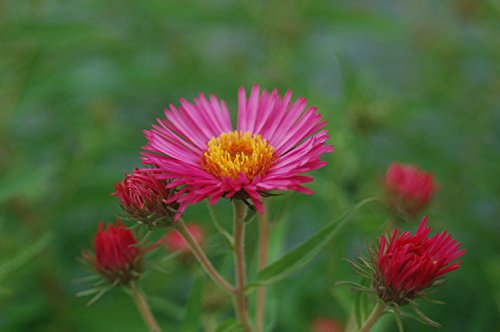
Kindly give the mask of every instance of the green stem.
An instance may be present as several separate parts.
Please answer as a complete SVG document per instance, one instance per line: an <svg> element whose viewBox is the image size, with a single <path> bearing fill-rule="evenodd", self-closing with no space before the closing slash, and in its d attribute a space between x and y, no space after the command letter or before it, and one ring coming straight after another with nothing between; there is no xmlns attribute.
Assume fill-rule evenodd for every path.
<svg viewBox="0 0 500 332"><path fill-rule="evenodd" d="M210 261L202 249L193 237L182 220L178 220L176 224L178 230L182 236L186 241L195 257L199 262L203 268L212 279L217 284L223 289L227 292L233 294L235 293L235 288L231 285L219 274Z"/></svg>
<svg viewBox="0 0 500 332"><path fill-rule="evenodd" d="M380 318L383 314L385 309L385 304L379 301L377 301L377 303L370 315L360 329L359 332L368 332Z"/></svg>
<svg viewBox="0 0 500 332"><path fill-rule="evenodd" d="M244 245L245 229L244 216L245 218L246 206L239 200L234 200L234 250L235 268L236 282L234 306L237 318L243 326L245 332L251 332L252 330L249 322L245 292L245 269L246 265L245 260Z"/></svg>
<svg viewBox="0 0 500 332"><path fill-rule="evenodd" d="M130 286L132 291L132 295L135 301L139 311L145 322L151 332L161 332L161 329L158 324L154 317L144 296L140 290L133 281Z"/></svg>
<svg viewBox="0 0 500 332"><path fill-rule="evenodd" d="M266 207L264 215L258 215L259 239L258 246L259 250L258 263L258 269L261 270L267 265L268 248L269 234L269 224L267 220L268 218L267 209ZM256 298L256 332L263 332L264 317L265 295L265 287L259 287L257 291Z"/></svg>

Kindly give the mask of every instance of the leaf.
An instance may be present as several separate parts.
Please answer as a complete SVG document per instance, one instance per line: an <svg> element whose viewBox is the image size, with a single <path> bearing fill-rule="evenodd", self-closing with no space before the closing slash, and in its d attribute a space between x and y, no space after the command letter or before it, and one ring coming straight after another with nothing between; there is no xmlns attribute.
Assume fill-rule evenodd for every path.
<svg viewBox="0 0 500 332"><path fill-rule="evenodd" d="M77 297L83 297L93 295L100 292L103 289L101 288L92 288L90 289L86 289L88 290L81 291L76 294Z"/></svg>
<svg viewBox="0 0 500 332"><path fill-rule="evenodd" d="M50 233L46 233L35 242L31 245L19 253L17 256L10 260L1 264L0 267L0 280L4 278L9 274L20 268L25 265L38 254L47 247L52 239L52 235Z"/></svg>
<svg viewBox="0 0 500 332"><path fill-rule="evenodd" d="M185 314L185 307L178 304L162 296L158 296L150 295L148 297L149 303L154 312L157 312L172 318L178 321L181 321Z"/></svg>
<svg viewBox="0 0 500 332"><path fill-rule="evenodd" d="M243 327L242 326L239 322L234 319L230 319L223 322L218 326L214 332L236 332L243 331Z"/></svg>
<svg viewBox="0 0 500 332"><path fill-rule="evenodd" d="M276 326L278 322L279 310L278 311L279 305L279 298L274 293L272 289L267 292L268 295L266 299L265 311L264 318L264 331L275 331Z"/></svg>
<svg viewBox="0 0 500 332"><path fill-rule="evenodd" d="M277 261L269 265L258 273L256 281L249 284L249 288L273 283L284 279L304 266L316 256L329 242L337 232L354 214L357 210L375 199L368 199L359 203L352 209L336 220L326 225L310 238L300 245L286 254Z"/></svg>
<svg viewBox="0 0 500 332"><path fill-rule="evenodd" d="M183 332L197 332L201 323L202 302L203 280L203 276L198 274L195 280L187 305L186 309L186 313L182 323L181 330Z"/></svg>
<svg viewBox="0 0 500 332"><path fill-rule="evenodd" d="M437 322L433 321L432 319L427 316L414 305L412 305L412 308L416 315L427 324L435 328L439 328L441 325Z"/></svg>
<svg viewBox="0 0 500 332"><path fill-rule="evenodd" d="M253 220L256 215L256 209L253 207L249 207L248 209L247 207L246 213L243 220L244 223L249 223Z"/></svg>
<svg viewBox="0 0 500 332"><path fill-rule="evenodd" d="M404 332L404 329L403 324L401 318L401 313L398 305L396 304L394 304L394 315L397 325L399 332Z"/></svg>
<svg viewBox="0 0 500 332"><path fill-rule="evenodd" d="M234 249L233 239L231 235L227 232L223 225L217 212L215 206L211 205L208 202L207 205L211 219L214 225L220 234L224 237L226 244L231 251L235 250Z"/></svg>
<svg viewBox="0 0 500 332"><path fill-rule="evenodd" d="M9 173L4 177L0 178L0 203L1 203L12 197L20 196L35 197L42 194L42 193L47 186L48 179L53 172L53 168L47 166L36 170L37 171L29 170L29 171L24 168L15 170Z"/></svg>
<svg viewBox="0 0 500 332"><path fill-rule="evenodd" d="M87 302L87 306L90 306L96 302L107 292L118 285L119 280L117 279L116 281L111 284L108 285L108 286L100 288L96 295L89 301ZM77 295L78 297L78 294Z"/></svg>
<svg viewBox="0 0 500 332"><path fill-rule="evenodd" d="M354 304L354 312L357 328L361 326L368 316L369 312L369 308L370 302L368 299L367 292L357 291L355 295ZM364 278L361 283L361 287L369 287L370 281L369 279Z"/></svg>
<svg viewBox="0 0 500 332"><path fill-rule="evenodd" d="M12 290L9 289L4 287L0 287L0 298L8 296L11 296L13 294Z"/></svg>

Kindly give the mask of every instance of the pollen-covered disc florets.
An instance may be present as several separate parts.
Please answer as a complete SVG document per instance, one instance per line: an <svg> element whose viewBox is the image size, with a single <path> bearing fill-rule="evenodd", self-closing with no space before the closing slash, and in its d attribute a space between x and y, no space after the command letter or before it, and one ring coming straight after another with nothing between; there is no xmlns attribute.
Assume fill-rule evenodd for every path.
<svg viewBox="0 0 500 332"><path fill-rule="evenodd" d="M146 225L149 229L153 229L171 224L173 218L178 208L177 202L168 202L173 193L172 189L167 188L168 180L161 180L156 169L144 168L146 169L136 169L130 174L126 174L123 181L115 185L115 191L112 195L119 197L121 207L127 213L123 217L124 219Z"/></svg>
<svg viewBox="0 0 500 332"><path fill-rule="evenodd" d="M139 278L142 271L142 259L143 253L137 246L137 242L131 231L127 229L119 220L115 225L109 223L105 229L104 223L100 223L94 241L94 254L88 251L83 253L83 258L92 265L96 272L112 283L119 285L125 285Z"/></svg>
<svg viewBox="0 0 500 332"><path fill-rule="evenodd" d="M207 150L203 153L202 160L202 167L204 170L218 178L228 177L237 179L240 174L244 174L248 180L252 180L255 176L265 174L272 166L275 160L274 153L274 148L262 136L248 132L232 131L233 132L223 133L218 137L214 137L209 141Z"/></svg>
<svg viewBox="0 0 500 332"><path fill-rule="evenodd" d="M440 277L460 267L460 261L452 262L463 254L466 250L460 250L461 243L457 242L445 231L428 238L430 227L426 226L427 217L424 217L415 235L407 231L401 233L396 229L390 238L384 236L380 238L377 250L371 254L374 270L373 274L372 285L381 300L387 303L394 303L400 305L406 304L421 294L424 289L437 284Z"/></svg>

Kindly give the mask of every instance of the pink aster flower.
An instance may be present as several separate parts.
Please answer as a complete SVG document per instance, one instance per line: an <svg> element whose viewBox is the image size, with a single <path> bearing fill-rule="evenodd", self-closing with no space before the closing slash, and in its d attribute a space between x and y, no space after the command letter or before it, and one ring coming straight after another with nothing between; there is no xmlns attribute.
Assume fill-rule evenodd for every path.
<svg viewBox="0 0 500 332"><path fill-rule="evenodd" d="M408 231L400 233L396 228L390 239L383 236L379 239L378 251L372 257L374 267L373 286L380 299L387 303L406 304L422 293L423 290L431 286L439 284L439 279L446 274L459 268L461 261L452 262L466 252L460 249L461 243L457 242L445 231L429 237L430 227L426 226L428 217L424 217L415 234L412 234Z"/></svg>
<svg viewBox="0 0 500 332"><path fill-rule="evenodd" d="M414 216L423 210L437 190L437 186L431 173L425 172L413 165L393 163L388 168L384 183L387 195L387 202L390 208L409 216Z"/></svg>
<svg viewBox="0 0 500 332"><path fill-rule="evenodd" d="M150 131L144 131L149 143L145 146L144 163L157 166L163 172L165 179L173 179L169 186L181 188L169 200L176 200L181 204L176 219L187 207L208 197L210 205L215 203L222 197L243 199L246 203L249 199L260 213L264 211L260 198L272 190L292 190L308 194L313 192L302 185L314 180L303 173L323 167L327 163L320 160L320 155L333 151L332 146L324 144L328 137L323 120L315 107L307 107L305 99L300 97L295 102L291 102L292 94L290 90L282 97L274 90L270 93L265 90L261 92L258 86L254 86L248 98L242 87L238 94L238 115L236 128L232 126L226 103L211 95L208 99L202 94L191 103L181 98L179 108L172 105L165 112L165 118L159 120Z"/></svg>

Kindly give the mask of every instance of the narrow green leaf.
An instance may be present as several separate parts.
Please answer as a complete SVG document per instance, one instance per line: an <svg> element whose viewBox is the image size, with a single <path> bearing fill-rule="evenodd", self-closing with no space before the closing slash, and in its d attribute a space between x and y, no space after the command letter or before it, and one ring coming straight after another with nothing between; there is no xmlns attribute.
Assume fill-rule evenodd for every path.
<svg viewBox="0 0 500 332"><path fill-rule="evenodd" d="M45 249L52 239L52 235L50 233L46 233L31 245L19 253L17 256L10 260L1 264L0 267L0 280L4 278L9 274L20 268L25 265L38 254Z"/></svg>
<svg viewBox="0 0 500 332"><path fill-rule="evenodd" d="M358 329L368 317L370 308L373 304L369 300L367 292L360 291L356 291L354 302L354 313ZM370 284L370 279L364 278L361 283L361 286L368 288Z"/></svg>
<svg viewBox="0 0 500 332"><path fill-rule="evenodd" d="M420 319L416 314L408 312L400 311L401 318L409 318L414 320L425 325L426 324L427 324L424 320ZM388 310L393 313L395 316L395 310L393 309Z"/></svg>
<svg viewBox="0 0 500 332"><path fill-rule="evenodd" d="M243 218L244 223L248 223L252 221L256 215L256 211L255 208L247 208L246 213L244 219Z"/></svg>
<svg viewBox="0 0 500 332"><path fill-rule="evenodd" d="M286 254L277 261L271 264L259 272L257 276L257 280L248 286L252 287L265 284L270 284L281 280L300 269L315 257L329 242L337 232L354 214L357 210L375 199L368 199L361 202L338 219L326 225L310 238L300 245Z"/></svg>
<svg viewBox="0 0 500 332"><path fill-rule="evenodd" d="M53 168L47 166L47 167L42 168L35 171L28 171L24 168L20 169L16 169L0 179L0 204L11 197L17 196L21 196L35 197L41 194L47 186L46 183L51 174L52 174Z"/></svg>
<svg viewBox="0 0 500 332"><path fill-rule="evenodd" d="M242 326L239 322L234 319L228 319L220 324L216 329L214 332L238 332L243 331L243 327Z"/></svg>
<svg viewBox="0 0 500 332"><path fill-rule="evenodd" d="M4 287L0 287L0 298L10 296L13 294L13 291L9 289Z"/></svg>
<svg viewBox="0 0 500 332"><path fill-rule="evenodd" d="M195 281L187 304L186 313L182 323L181 330L183 332L197 332L201 324L202 301L203 281L203 276L199 274L195 277Z"/></svg>
<svg viewBox="0 0 500 332"><path fill-rule="evenodd" d="M363 322L363 316L361 310L361 306L362 298L361 298L363 294L362 292L356 292L354 298L353 308L353 312L355 317L356 324L356 328L359 328Z"/></svg>
<svg viewBox="0 0 500 332"><path fill-rule="evenodd" d="M416 315L421 319L427 324L435 328L439 328L441 325L433 320L427 316L414 305L412 305L412 308Z"/></svg>
<svg viewBox="0 0 500 332"><path fill-rule="evenodd" d="M87 302L87 306L90 306L96 302L107 292L118 285L118 278L116 281L109 285L105 287L102 287L98 293L89 301Z"/></svg>
<svg viewBox="0 0 500 332"><path fill-rule="evenodd" d="M207 202L207 207L213 223L216 228L220 234L224 237L226 244L231 251L234 250L233 240L232 236L228 233L224 227L216 210L215 206L211 205Z"/></svg>
<svg viewBox="0 0 500 332"><path fill-rule="evenodd" d="M278 320L279 310L278 311L279 305L279 299L274 292L272 289L267 292L264 319L264 331L266 332L271 331L275 331Z"/></svg>
<svg viewBox="0 0 500 332"><path fill-rule="evenodd" d="M93 295L100 292L102 289L102 287L98 288L92 288L87 290L81 291L76 294L77 297L83 297Z"/></svg>
<svg viewBox="0 0 500 332"><path fill-rule="evenodd" d="M92 274L79 278L74 279L74 282L77 283L86 283L94 281L102 280L102 276L101 276L98 274Z"/></svg>
<svg viewBox="0 0 500 332"><path fill-rule="evenodd" d="M404 329L403 324L401 318L401 313L398 305L396 304L394 304L394 315L397 325L399 332L404 332Z"/></svg>
<svg viewBox="0 0 500 332"><path fill-rule="evenodd" d="M149 303L154 312L157 312L172 318L178 321L181 321L185 315L185 307L178 304L173 301L171 301L165 297L160 296L156 296L150 295L148 298Z"/></svg>

